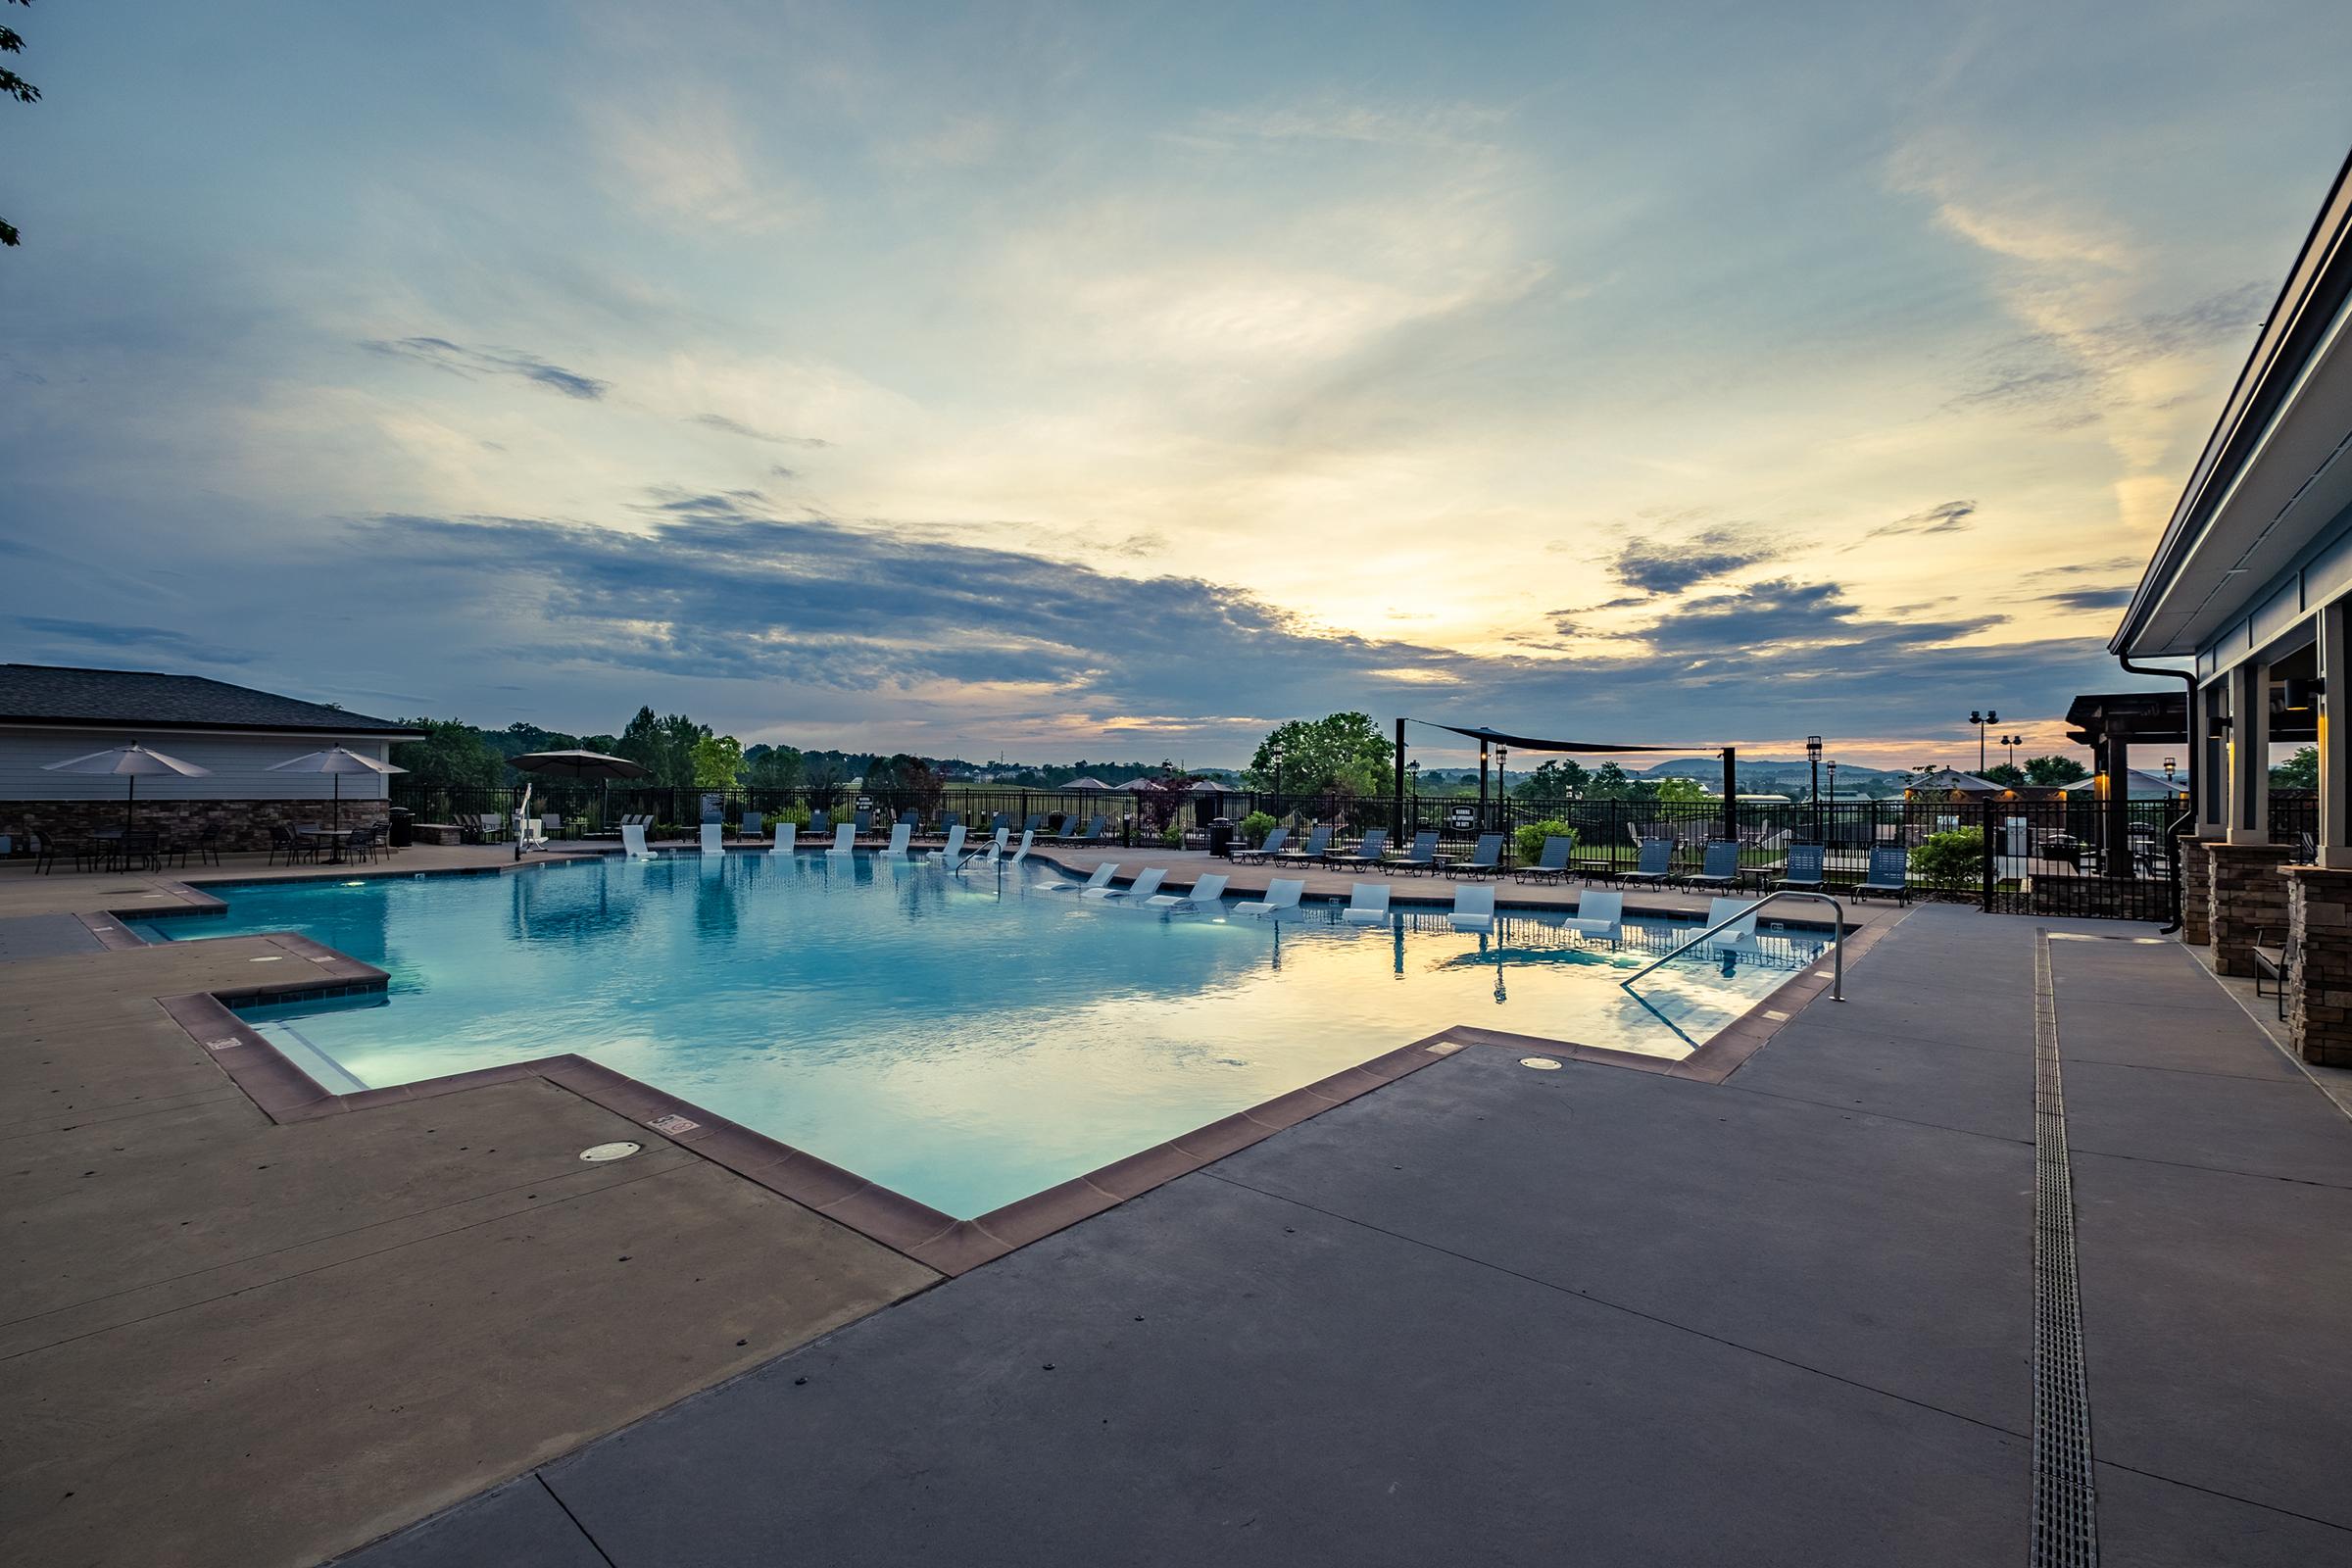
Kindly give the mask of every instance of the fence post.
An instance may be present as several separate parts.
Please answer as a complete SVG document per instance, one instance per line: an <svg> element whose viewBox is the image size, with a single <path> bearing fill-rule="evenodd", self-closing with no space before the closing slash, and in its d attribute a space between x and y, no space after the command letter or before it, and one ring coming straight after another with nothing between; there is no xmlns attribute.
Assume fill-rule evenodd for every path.
<svg viewBox="0 0 2352 1568"><path fill-rule="evenodd" d="M1989 799L1981 805L1983 841L1982 856L1982 906L1984 912L1992 912L1994 907L1997 868L1995 851L1994 805Z"/></svg>

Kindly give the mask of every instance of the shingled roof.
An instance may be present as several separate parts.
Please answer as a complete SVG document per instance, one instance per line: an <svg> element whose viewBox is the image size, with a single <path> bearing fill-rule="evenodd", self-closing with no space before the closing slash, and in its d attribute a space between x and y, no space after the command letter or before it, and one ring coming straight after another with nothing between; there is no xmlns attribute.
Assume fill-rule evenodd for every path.
<svg viewBox="0 0 2352 1568"><path fill-rule="evenodd" d="M363 733L402 736L417 733L402 723L201 677L153 672L8 663L0 665L0 724L72 724L147 729L223 729Z"/></svg>

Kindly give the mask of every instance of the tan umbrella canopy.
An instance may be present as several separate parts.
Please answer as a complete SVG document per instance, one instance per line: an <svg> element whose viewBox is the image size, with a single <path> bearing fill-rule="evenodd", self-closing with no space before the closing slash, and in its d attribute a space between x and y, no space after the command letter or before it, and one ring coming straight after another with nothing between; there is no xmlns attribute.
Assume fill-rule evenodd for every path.
<svg viewBox="0 0 2352 1568"><path fill-rule="evenodd" d="M1110 787L1099 779L1088 776L1071 781L1060 787L1065 791L1108 791Z"/></svg>
<svg viewBox="0 0 2352 1568"><path fill-rule="evenodd" d="M87 774L121 775L127 779L125 829L129 828L135 804L135 780L140 775L175 774L185 776L206 776L211 770L148 749L144 745L134 743L45 765L44 770Z"/></svg>
<svg viewBox="0 0 2352 1568"><path fill-rule="evenodd" d="M409 771L404 768L351 751L339 745L325 750L304 755L270 766L268 770L325 774L334 776L333 797L334 826L339 830L340 823L339 805L340 777L346 774L368 773L384 775Z"/></svg>
<svg viewBox="0 0 2352 1568"><path fill-rule="evenodd" d="M605 828L610 830L609 784L613 779L636 779L648 776L650 770L632 760L584 750L568 749L524 754L509 759L510 765L526 772L555 779L601 782L606 785L600 817ZM520 831L516 835L519 856ZM527 810L528 789L524 804Z"/></svg>

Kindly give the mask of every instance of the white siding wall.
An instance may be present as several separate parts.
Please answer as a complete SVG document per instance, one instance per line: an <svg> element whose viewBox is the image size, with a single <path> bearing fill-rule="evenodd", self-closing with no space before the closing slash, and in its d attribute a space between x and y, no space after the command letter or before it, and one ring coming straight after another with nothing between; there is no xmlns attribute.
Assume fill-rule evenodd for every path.
<svg viewBox="0 0 2352 1568"><path fill-rule="evenodd" d="M133 742L212 771L207 776L144 775L137 779L138 800L328 800L334 793L336 778L321 774L267 771L271 764L338 744L378 760L387 760L388 742L364 736L305 735L256 735L197 732L38 729L11 726L0 729L0 801L121 800L127 784L122 776L46 771L44 764ZM341 795L344 800L380 800L388 795L386 775L364 773L341 776Z"/></svg>

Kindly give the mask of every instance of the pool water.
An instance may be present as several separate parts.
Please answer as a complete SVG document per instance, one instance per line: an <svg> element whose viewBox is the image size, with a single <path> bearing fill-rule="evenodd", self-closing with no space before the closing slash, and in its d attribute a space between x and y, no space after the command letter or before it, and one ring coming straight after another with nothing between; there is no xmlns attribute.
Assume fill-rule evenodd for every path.
<svg viewBox="0 0 2352 1568"><path fill-rule="evenodd" d="M968 1218L1460 1022L1667 1056L1684 1055L1819 954L1820 934L1771 932L1748 954L1685 957L1646 978L1637 999L1617 983L1696 931L1696 923L1629 920L1622 944L1588 943L1541 913L1505 910L1494 933L1456 933L1440 912L1401 912L1372 928L1343 924L1337 906L1309 904L1277 919L1158 913L1081 898L1062 875L1039 863L947 869L918 858L685 855L554 863L514 873L218 887L227 914L155 921L146 932L172 941L290 929L390 972L385 999L286 1004L247 1014L333 1091L377 1087L573 1051L953 1214Z"/></svg>

